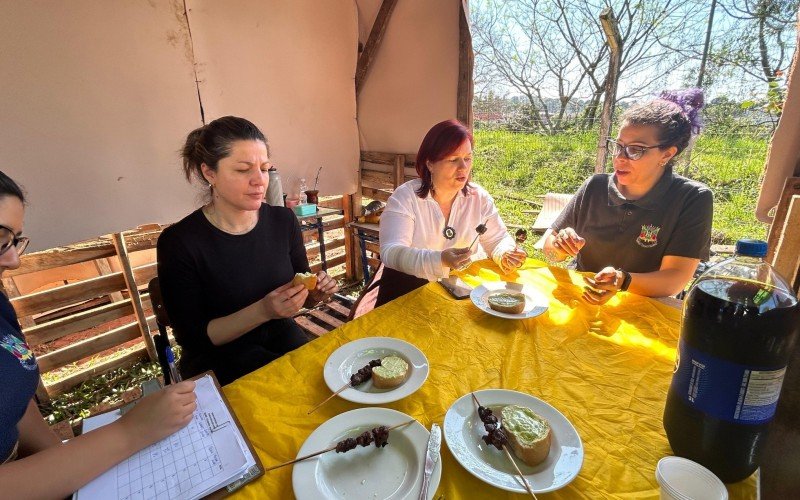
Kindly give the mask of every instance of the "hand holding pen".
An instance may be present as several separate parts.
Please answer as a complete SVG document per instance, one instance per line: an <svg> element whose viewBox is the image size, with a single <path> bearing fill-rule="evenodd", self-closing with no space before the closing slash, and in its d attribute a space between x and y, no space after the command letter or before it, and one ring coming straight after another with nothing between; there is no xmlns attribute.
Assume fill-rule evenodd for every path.
<svg viewBox="0 0 800 500"><path fill-rule="evenodd" d="M182 379L178 371L176 366L174 353L171 347L169 345L166 349L166 357L169 368L171 383L174 384L178 383L182 381Z"/></svg>

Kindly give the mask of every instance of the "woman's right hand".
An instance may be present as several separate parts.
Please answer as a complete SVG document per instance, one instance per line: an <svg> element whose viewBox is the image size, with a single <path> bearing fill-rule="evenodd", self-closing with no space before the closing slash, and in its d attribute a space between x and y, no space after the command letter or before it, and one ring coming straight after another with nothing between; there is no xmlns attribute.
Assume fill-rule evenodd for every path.
<svg viewBox="0 0 800 500"><path fill-rule="evenodd" d="M294 316L302 307L305 302L309 292L302 283L292 287L292 281L277 288L265 296L261 301L264 312L268 320L280 318L288 318Z"/></svg>
<svg viewBox="0 0 800 500"><path fill-rule="evenodd" d="M446 249L441 252L441 262L443 266L453 269L457 269L468 264L470 261L471 252L470 248L464 247L466 248L450 248Z"/></svg>
<svg viewBox="0 0 800 500"><path fill-rule="evenodd" d="M573 228L567 227L554 234L553 247L562 253L574 258L580 251L586 243L585 239L578 235Z"/></svg>
<svg viewBox="0 0 800 500"><path fill-rule="evenodd" d="M186 381L170 385L159 391L143 398L129 411L119 418L118 422L125 430L125 434L139 441L137 449L143 448L179 431L189 423L197 406L194 381Z"/></svg>

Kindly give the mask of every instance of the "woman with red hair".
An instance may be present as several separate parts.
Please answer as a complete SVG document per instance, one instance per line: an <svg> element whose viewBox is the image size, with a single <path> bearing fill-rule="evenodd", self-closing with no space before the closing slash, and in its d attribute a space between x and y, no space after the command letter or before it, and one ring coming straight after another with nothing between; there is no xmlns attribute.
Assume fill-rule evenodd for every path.
<svg viewBox="0 0 800 500"><path fill-rule="evenodd" d="M451 269L462 268L475 258L491 257L505 272L521 267L527 255L517 247L513 238L509 235L492 198L486 190L471 182L473 136L465 126L456 120L447 120L435 125L424 137L416 158L416 168L419 178L408 182L397 188L389 199L380 221L381 259L384 265L376 306L380 305L409 292L429 282L447 277ZM479 246L470 248L470 244L478 234L476 227L485 224L486 231L479 236Z"/></svg>

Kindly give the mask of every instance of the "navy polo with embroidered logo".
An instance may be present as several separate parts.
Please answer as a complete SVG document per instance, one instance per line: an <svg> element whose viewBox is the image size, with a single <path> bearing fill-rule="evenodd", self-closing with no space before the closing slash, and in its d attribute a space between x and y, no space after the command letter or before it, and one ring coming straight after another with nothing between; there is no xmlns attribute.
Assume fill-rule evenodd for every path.
<svg viewBox="0 0 800 500"><path fill-rule="evenodd" d="M614 174L595 174L582 185L551 227L556 232L570 226L587 241L575 260L577 270L597 272L608 266L636 273L651 272L660 269L662 258L668 255L708 260L709 254L713 213L713 196L711 190L702 183L674 174L671 167L667 167L661 178L645 196L637 200L627 200L619 191L614 181Z"/></svg>

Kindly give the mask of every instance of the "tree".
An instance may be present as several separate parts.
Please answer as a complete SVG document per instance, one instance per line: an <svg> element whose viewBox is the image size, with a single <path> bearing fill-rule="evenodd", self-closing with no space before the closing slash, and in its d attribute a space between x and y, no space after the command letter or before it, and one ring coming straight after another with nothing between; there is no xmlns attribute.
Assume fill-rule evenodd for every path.
<svg viewBox="0 0 800 500"><path fill-rule="evenodd" d="M483 82L512 89L526 98L532 124L541 132L554 133L576 124L579 117L568 112L577 100L581 102L582 119L579 125L588 128L594 126L604 88L608 62L608 51L598 16L602 8L611 5L618 20L623 43L620 77L626 77L618 99L637 97L663 86L666 78L682 60L682 53L674 47L697 50L702 43L703 16L699 15L702 1L652 0L526 0L506 1L484 0L473 2L471 11L476 61Z"/></svg>
<svg viewBox="0 0 800 500"><path fill-rule="evenodd" d="M780 114L785 94L785 88L782 84L792 57L796 33L795 17L798 7L798 0L719 0L719 6L734 21L718 39L720 43L716 49L711 51L711 57L718 70L723 76L733 77L737 70L762 83L766 91L766 109L776 115Z"/></svg>

